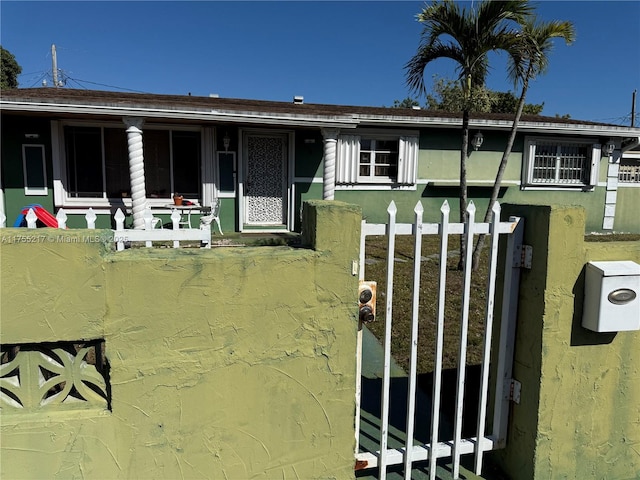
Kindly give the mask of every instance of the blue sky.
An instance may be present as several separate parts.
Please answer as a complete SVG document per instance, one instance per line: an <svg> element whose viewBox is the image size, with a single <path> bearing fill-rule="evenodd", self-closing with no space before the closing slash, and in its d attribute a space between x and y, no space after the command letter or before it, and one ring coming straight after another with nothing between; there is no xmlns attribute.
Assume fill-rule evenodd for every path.
<svg viewBox="0 0 640 480"><path fill-rule="evenodd" d="M420 1L356 1L220 2L118 1L104 2L14 1L2 0L0 7L1 24L0 39L2 46L12 52L23 69L19 87L38 87L45 76L51 86L51 45L56 44L58 65L67 78L67 87L156 93L205 95L216 93L223 97L291 101L294 95L304 95L305 102L353 105L388 106L408 96L403 68L418 46L421 28L415 17L425 3ZM557 19L574 22L578 40L570 48L558 41L551 55L550 70L531 85L527 99L531 103L545 103L543 115L570 114L572 118L629 125L633 89L640 89L640 1L548 1L537 2L537 13L545 20ZM494 90L509 90L502 57L494 56L488 86ZM432 75L454 78L454 67L450 60L438 60L425 71L428 86Z"/></svg>

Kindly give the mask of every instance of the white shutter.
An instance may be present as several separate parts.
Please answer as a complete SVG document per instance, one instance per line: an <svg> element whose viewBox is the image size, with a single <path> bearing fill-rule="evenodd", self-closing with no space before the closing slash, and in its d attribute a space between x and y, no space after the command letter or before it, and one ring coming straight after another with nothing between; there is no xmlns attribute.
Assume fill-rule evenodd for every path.
<svg viewBox="0 0 640 480"><path fill-rule="evenodd" d="M359 165L360 149L360 136L354 135L340 135L338 141L338 148L336 164L336 183L345 184L353 184L357 183Z"/></svg>
<svg viewBox="0 0 640 480"><path fill-rule="evenodd" d="M592 144L592 151L590 171L588 176L589 180L588 186L596 186L598 183L599 166L601 159L602 154L600 149L602 149L601 144Z"/></svg>
<svg viewBox="0 0 640 480"><path fill-rule="evenodd" d="M527 141L527 147L526 151L528 154L526 160L526 167L524 177L522 180L524 185L534 183L534 174L533 176L535 162L536 148L536 141Z"/></svg>
<svg viewBox="0 0 640 480"><path fill-rule="evenodd" d="M399 146L398 169L397 178L397 183L408 185L412 185L416 183L417 177L417 165L419 146L417 136L405 136L400 137Z"/></svg>

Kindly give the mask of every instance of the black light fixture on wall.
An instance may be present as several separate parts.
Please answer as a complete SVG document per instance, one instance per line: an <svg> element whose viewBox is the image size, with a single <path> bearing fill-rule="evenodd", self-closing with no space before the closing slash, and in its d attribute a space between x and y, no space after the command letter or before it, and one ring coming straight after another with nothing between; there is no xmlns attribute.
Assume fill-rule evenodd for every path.
<svg viewBox="0 0 640 480"><path fill-rule="evenodd" d="M474 150L476 151L480 148L483 143L484 139L482 134L481 132L477 132L472 139L471 143Z"/></svg>
<svg viewBox="0 0 640 480"><path fill-rule="evenodd" d="M223 138L223 145L226 153L227 152L228 152L231 140L227 131L225 134Z"/></svg>
<svg viewBox="0 0 640 480"><path fill-rule="evenodd" d="M603 145L602 150L602 151L605 155L610 156L612 155L615 149L615 143L611 139Z"/></svg>

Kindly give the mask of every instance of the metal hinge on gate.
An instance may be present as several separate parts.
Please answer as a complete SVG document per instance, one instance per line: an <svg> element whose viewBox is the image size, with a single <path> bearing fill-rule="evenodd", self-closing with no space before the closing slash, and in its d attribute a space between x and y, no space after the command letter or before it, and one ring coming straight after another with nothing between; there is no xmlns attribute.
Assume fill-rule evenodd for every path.
<svg viewBox="0 0 640 480"><path fill-rule="evenodd" d="M520 404L521 392L521 382L518 381L512 378L510 382L509 399L517 404Z"/></svg>
<svg viewBox="0 0 640 480"><path fill-rule="evenodd" d="M520 245L515 247L513 257L513 268L521 268L532 269L532 256L533 250L532 246L528 245Z"/></svg>

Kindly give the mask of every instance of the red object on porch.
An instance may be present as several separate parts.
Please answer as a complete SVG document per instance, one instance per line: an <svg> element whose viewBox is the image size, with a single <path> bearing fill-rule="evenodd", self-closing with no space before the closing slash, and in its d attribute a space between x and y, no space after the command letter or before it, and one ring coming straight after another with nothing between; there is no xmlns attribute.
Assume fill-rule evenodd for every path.
<svg viewBox="0 0 640 480"><path fill-rule="evenodd" d="M43 208L39 205L33 205L26 207L22 210L21 214L25 217L28 213L29 209L33 209L37 217L45 226L54 228L58 228L58 222L55 216Z"/></svg>

